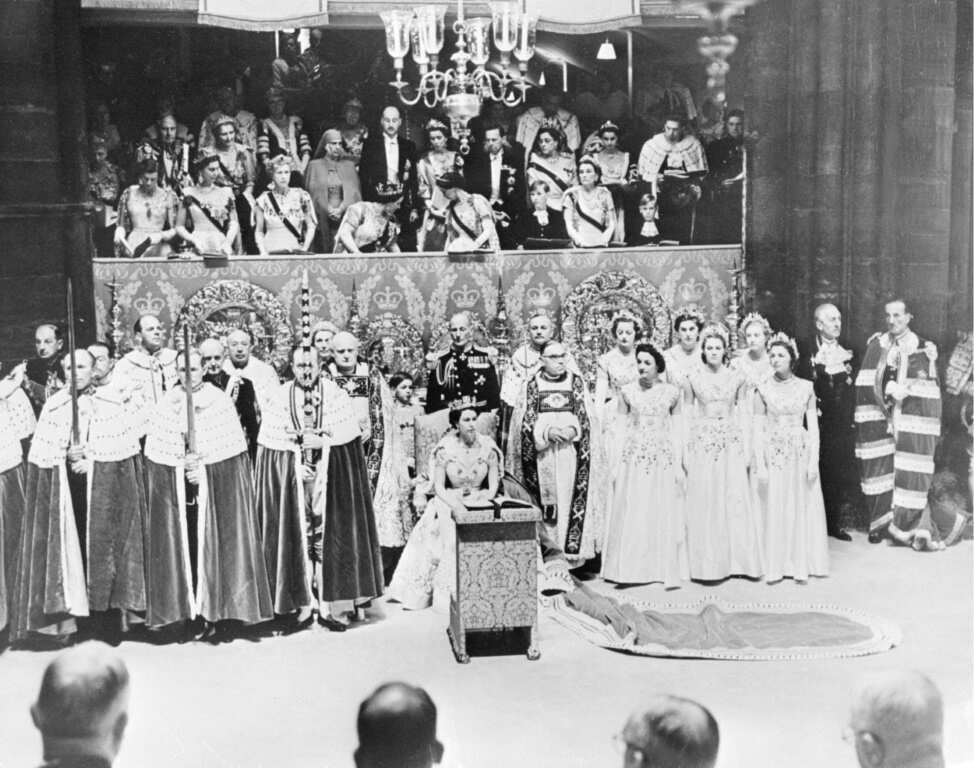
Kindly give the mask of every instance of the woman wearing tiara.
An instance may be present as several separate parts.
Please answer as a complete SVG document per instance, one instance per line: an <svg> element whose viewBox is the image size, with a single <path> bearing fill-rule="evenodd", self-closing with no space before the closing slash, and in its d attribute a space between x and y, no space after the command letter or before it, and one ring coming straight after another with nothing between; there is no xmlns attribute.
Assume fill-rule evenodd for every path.
<svg viewBox="0 0 974 768"><path fill-rule="evenodd" d="M336 233L334 253L367 254L389 252L399 253L398 237L400 230L396 215L403 201L403 189L401 185L381 183L377 186L375 197L377 202L361 201L349 206Z"/></svg>
<svg viewBox="0 0 974 768"><path fill-rule="evenodd" d="M627 412L620 395L622 388L635 382L639 376L634 347L642 329L638 320L624 309L613 317L609 330L613 344L612 348L598 358L593 404L590 414L592 451L587 509L587 525L592 525L595 533L596 551L602 551L604 533L608 530L608 519L612 506L611 493L612 489L611 474L618 461Z"/></svg>
<svg viewBox="0 0 974 768"><path fill-rule="evenodd" d="M608 246L616 229L616 215L611 193L601 184L602 170L598 163L590 157L584 157L579 161L577 170L579 183L565 191L563 198L564 218L567 231L574 245L581 248L604 247Z"/></svg>
<svg viewBox="0 0 974 768"><path fill-rule="evenodd" d="M198 184L185 191L176 218L176 233L199 254L209 253L232 254L239 231L239 225L234 193L229 186L218 186L216 182L222 173L219 155L202 153L197 163Z"/></svg>
<svg viewBox="0 0 974 768"><path fill-rule="evenodd" d="M687 559L684 511L685 472L683 466L682 435L678 423L682 395L678 387L663 380L662 375L666 369L664 357L652 344L640 343L635 349L639 379L620 388L620 397L626 412L624 433L618 465L613 467L612 511L605 537L602 571L603 579L619 583L639 583L662 582L666 588L677 588L689 575Z"/></svg>
<svg viewBox="0 0 974 768"><path fill-rule="evenodd" d="M564 136L557 127L544 126L538 131L535 146L528 159L526 178L528 186L539 180L543 180L549 185L548 204L554 210L561 211L563 207L562 199L564 192L576 183L576 165L574 153L564 151Z"/></svg>
<svg viewBox="0 0 974 768"><path fill-rule="evenodd" d="M449 135L446 125L434 118L426 124L427 145L431 148L417 161L417 178L419 195L425 210L423 221L417 236L417 249L421 252L443 251L446 243L446 212L449 201L442 190L437 186L436 180L455 168L456 152L447 149Z"/></svg>
<svg viewBox="0 0 974 768"><path fill-rule="evenodd" d="M713 581L736 575L758 578L764 573L762 534L748 479L748 466L752 453L746 428L745 383L741 374L727 366L728 332L723 326L713 325L706 327L701 336L703 368L689 373L684 386L690 422L686 451L687 483L686 513L687 525L687 544L691 579Z"/></svg>
<svg viewBox="0 0 974 768"><path fill-rule="evenodd" d="M626 243L624 193L623 187L629 183L629 153L619 149L620 129L615 123L608 121L601 125L597 132L602 146L601 150L593 156L602 169L602 185L606 187L612 196L616 213L616 227L611 240Z"/></svg>
<svg viewBox="0 0 974 768"><path fill-rule="evenodd" d="M494 498L498 492L502 461L501 454L494 441L477 431L477 418L485 406L468 398L452 403L449 414L450 432L441 439L432 452L429 472L434 495L428 502L422 516L410 535L387 591L388 596L408 609L417 610L433 605L438 610L447 610L455 586L455 570L452 555L454 549L455 527L452 517L454 511L462 511L471 504L482 504Z"/></svg>
<svg viewBox="0 0 974 768"><path fill-rule="evenodd" d="M756 473L759 483L766 485L767 512L764 523L766 581L773 582L790 577L797 581L807 581L809 576L828 576L829 564L825 509L818 473L819 441L817 405L812 382L794 376L793 371L798 358L797 346L793 340L780 333L772 337L768 345L768 354L774 374L758 385L754 400Z"/></svg>

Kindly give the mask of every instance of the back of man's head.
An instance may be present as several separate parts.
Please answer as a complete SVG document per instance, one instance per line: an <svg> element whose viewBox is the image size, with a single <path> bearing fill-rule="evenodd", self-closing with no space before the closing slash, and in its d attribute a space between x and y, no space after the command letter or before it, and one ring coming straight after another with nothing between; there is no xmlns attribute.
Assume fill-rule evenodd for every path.
<svg viewBox="0 0 974 768"><path fill-rule="evenodd" d="M860 765L870 767L943 766L943 704L941 695L935 684L923 674L912 670L894 670L873 675L861 681L854 696L850 721Z"/></svg>
<svg viewBox="0 0 974 768"><path fill-rule="evenodd" d="M105 643L90 641L65 651L56 657L45 670L37 700L31 709L32 717L44 740L45 759L76 754L101 756L111 762L118 752L127 721L129 674L120 656Z"/></svg>
<svg viewBox="0 0 974 768"><path fill-rule="evenodd" d="M716 761L719 745L719 731L717 722L711 713L701 705L691 700L676 696L664 694L655 696L631 715L625 727L623 735L628 748L637 749L643 753L642 765L648 768L712 768Z"/></svg>
<svg viewBox="0 0 974 768"><path fill-rule="evenodd" d="M357 721L359 744L355 754L356 765L360 768L426 768L441 761L443 748L436 738L436 707L429 695L421 688L397 681L380 686L360 705Z"/></svg>

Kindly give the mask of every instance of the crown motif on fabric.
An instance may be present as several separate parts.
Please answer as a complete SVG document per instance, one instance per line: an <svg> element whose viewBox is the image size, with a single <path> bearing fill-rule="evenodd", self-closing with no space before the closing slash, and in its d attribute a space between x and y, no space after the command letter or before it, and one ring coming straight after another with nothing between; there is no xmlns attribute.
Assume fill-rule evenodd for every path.
<svg viewBox="0 0 974 768"><path fill-rule="evenodd" d="M723 323L712 323L703 328L701 335L701 348L708 337L716 337L721 339L724 344L725 348L729 345L730 335L728 328Z"/></svg>
<svg viewBox="0 0 974 768"><path fill-rule="evenodd" d="M739 327L741 336L744 336L749 325L756 323L762 327L767 338L772 335L772 330L770 324L765 317L760 314L755 312L751 312L745 316Z"/></svg>
<svg viewBox="0 0 974 768"><path fill-rule="evenodd" d="M769 338L767 346L770 351L771 346L775 344L782 344L789 348L794 359L798 359L798 348L794 339L783 332L776 332Z"/></svg>
<svg viewBox="0 0 974 768"><path fill-rule="evenodd" d="M373 300L376 306L384 312L390 312L395 310L401 303L403 299L403 294L397 291L392 290L388 285L382 291L376 291L373 295Z"/></svg>
<svg viewBox="0 0 974 768"><path fill-rule="evenodd" d="M486 407L486 400L478 400L474 397L468 395L457 398L450 402L450 410L457 411L468 409L476 409Z"/></svg>
<svg viewBox="0 0 974 768"><path fill-rule="evenodd" d="M459 289L451 292L451 297L455 305L461 309L469 309L475 306L480 296L480 292L466 284Z"/></svg>
<svg viewBox="0 0 974 768"><path fill-rule="evenodd" d="M692 278L678 287L680 297L687 303L695 303L701 301L707 292L707 285L701 281Z"/></svg>
<svg viewBox="0 0 974 768"><path fill-rule="evenodd" d="M552 305L555 298L555 291L553 287L541 285L530 288L526 291L526 298L531 306L537 308L546 308Z"/></svg>

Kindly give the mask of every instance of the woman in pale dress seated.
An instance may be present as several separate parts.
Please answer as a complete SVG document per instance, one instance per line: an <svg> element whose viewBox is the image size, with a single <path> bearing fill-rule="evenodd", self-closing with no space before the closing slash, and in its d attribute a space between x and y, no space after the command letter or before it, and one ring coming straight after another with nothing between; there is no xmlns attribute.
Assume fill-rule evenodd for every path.
<svg viewBox="0 0 974 768"><path fill-rule="evenodd" d="M234 192L229 186L216 186L216 179L222 175L219 156L210 152L203 154L197 163L198 185L185 190L177 216L176 231L198 254L214 253L232 255L239 230ZM187 224L193 225L191 231Z"/></svg>
<svg viewBox="0 0 974 768"><path fill-rule="evenodd" d="M610 328L613 347L598 358L593 405L591 413L592 451L586 525L594 525L596 546L600 552L611 508L611 469L617 465L622 433L625 426L625 411L619 395L622 387L635 382L638 376L634 346L642 328L634 316L621 312L613 318Z"/></svg>
<svg viewBox="0 0 974 768"><path fill-rule="evenodd" d="M452 516L453 512L461 512L469 505L487 503L497 495L500 476L501 454L493 440L479 433L476 427L480 406L466 404L461 407L451 408L449 419L452 429L434 448L430 462L434 497L429 500L405 547L387 592L390 598L401 603L405 608L417 610L434 605L438 610L447 608L455 587L454 551L455 547L455 526Z"/></svg>
<svg viewBox="0 0 974 768"><path fill-rule="evenodd" d="M351 253L364 254L400 251L398 243L399 225L396 219L396 214L402 202L403 192L401 185L388 185L380 183L376 191L377 202L356 202L347 209L337 232L334 253Z"/></svg>
<svg viewBox="0 0 974 768"><path fill-rule="evenodd" d="M566 229L574 245L581 248L604 247L608 246L612 239L616 228L616 212L611 193L601 184L602 170L598 163L590 157L584 157L579 161L577 169L579 184L568 189L563 196L563 205Z"/></svg>
<svg viewBox="0 0 974 768"><path fill-rule="evenodd" d="M561 211L563 206L562 201L563 194L576 183L576 165L574 153L564 151L564 137L557 128L543 127L538 131L535 143L536 148L531 153L527 163L526 180L528 185L539 180L545 181L549 186L548 205L555 210Z"/></svg>
<svg viewBox="0 0 974 768"><path fill-rule="evenodd" d="M757 481L766 485L767 512L764 523L766 581L773 582L786 578L806 582L810 576L827 576L829 571L828 544L824 502L819 477L819 438L816 396L812 382L796 377L793 370L798 358L797 346L793 340L780 333L771 338L767 349L774 374L758 385L755 400Z"/></svg>
<svg viewBox="0 0 974 768"><path fill-rule="evenodd" d="M484 196L465 191L465 181L461 174L454 171L450 171L437 178L436 182L447 201L445 214L446 224L446 252L463 253L480 250L500 251L500 246L492 207Z"/></svg>
<svg viewBox="0 0 974 768"><path fill-rule="evenodd" d="M173 192L158 185L158 169L153 161L141 161L134 166L138 183L125 189L119 201L118 220L114 236L116 255L121 258L154 257L167 257L171 252L171 241L175 237L178 202Z"/></svg>
<svg viewBox="0 0 974 768"><path fill-rule="evenodd" d="M691 578L701 580L720 580L732 575L741 575L758 579L764 572L762 531L749 484L748 467L752 457L745 405L745 383L741 374L727 367L728 332L725 327L712 325L704 329L701 336L703 368L690 373L685 383L685 400L690 421L686 452L687 482L686 511L687 547Z"/></svg>
<svg viewBox="0 0 974 768"><path fill-rule="evenodd" d="M432 120L426 125L427 143L430 148L420 159L417 164L418 191L424 208L424 218L417 236L417 248L419 252L444 250L446 242L446 211L449 201L435 180L454 169L456 153L447 149L448 136L447 127L439 120Z"/></svg>
<svg viewBox="0 0 974 768"><path fill-rule="evenodd" d="M271 187L257 198L255 209L256 220L255 235L259 253L263 255L279 253L308 252L316 231L317 218L312 200L308 192L303 189L289 186L294 166L290 158L284 155L279 155L268 162L268 170L272 179Z"/></svg>
<svg viewBox="0 0 974 768"><path fill-rule="evenodd" d="M604 543L602 576L605 580L621 583L662 582L666 588L680 587L680 582L689 578L685 533L684 504L685 482L681 433L677 422L682 398L680 388L660 378L666 367L663 356L652 344L638 344L635 349L639 380L621 387L620 395L627 413L621 455L613 474L612 510Z"/></svg>

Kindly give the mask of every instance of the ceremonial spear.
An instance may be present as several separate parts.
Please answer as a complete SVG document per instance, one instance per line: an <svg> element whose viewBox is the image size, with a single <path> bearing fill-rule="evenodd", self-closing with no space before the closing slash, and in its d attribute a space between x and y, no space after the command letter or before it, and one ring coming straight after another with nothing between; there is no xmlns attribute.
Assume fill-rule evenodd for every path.
<svg viewBox="0 0 974 768"><path fill-rule="evenodd" d="M183 327L183 354L185 369L184 387L186 399L187 415L186 450L188 454L195 456L197 448L195 425L195 414L193 396L193 388L191 374L190 349L190 338L188 321Z"/></svg>
<svg viewBox="0 0 974 768"><path fill-rule="evenodd" d="M74 326L73 286L72 279L68 276L66 289L67 317L68 352L70 363L69 389L71 398L71 438L72 448L80 445L80 437L77 377L75 368L76 360L76 347Z"/></svg>

